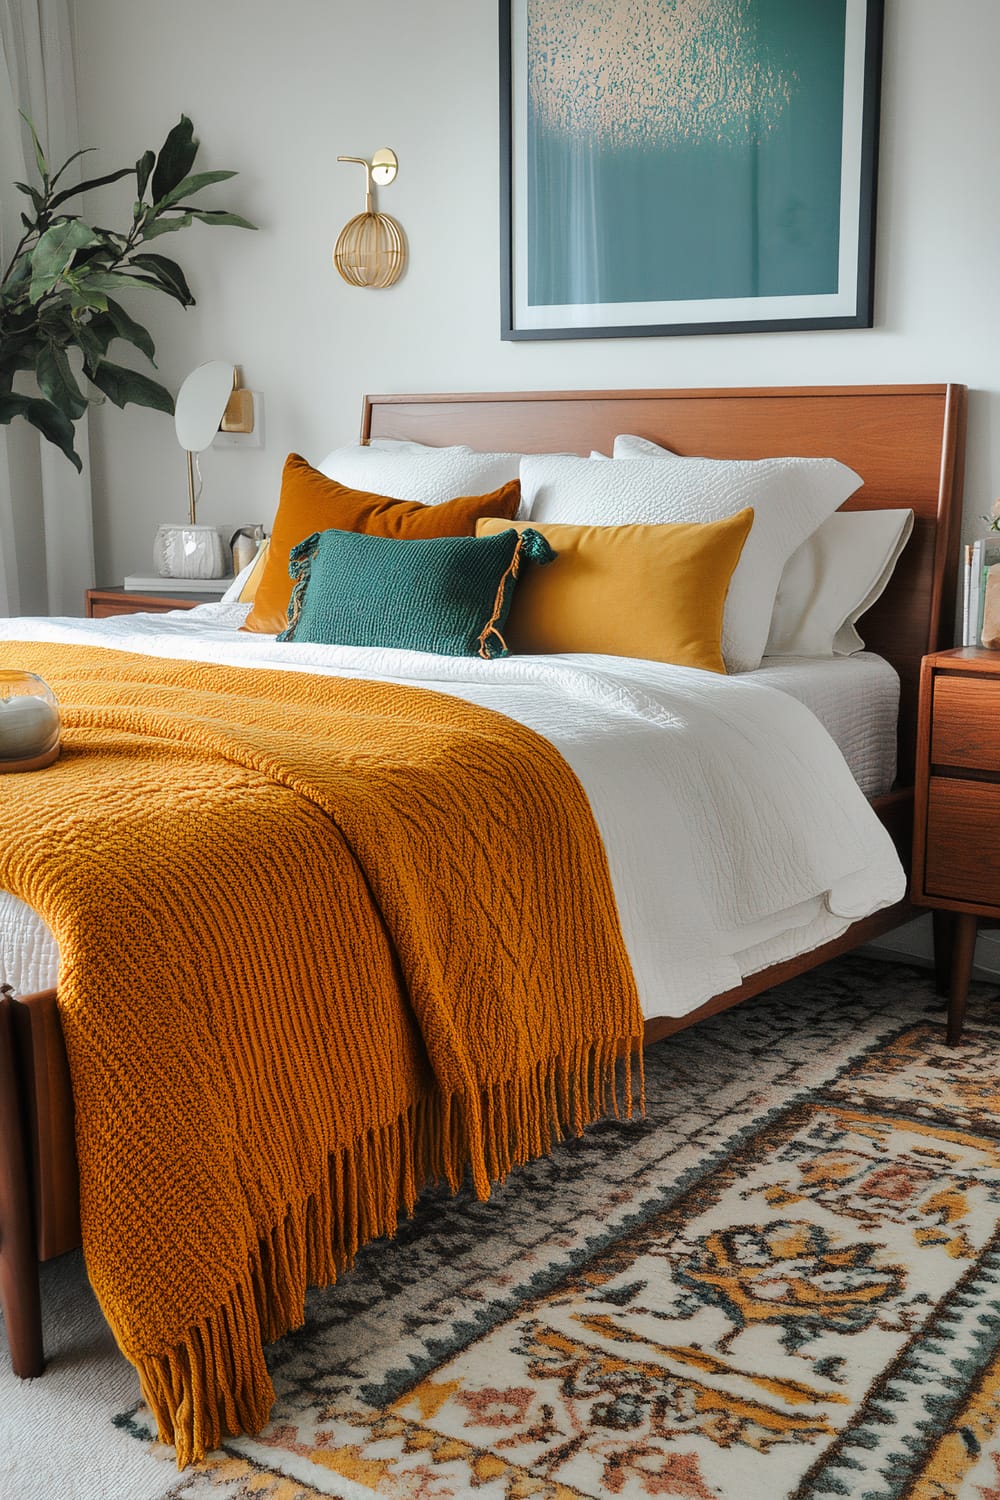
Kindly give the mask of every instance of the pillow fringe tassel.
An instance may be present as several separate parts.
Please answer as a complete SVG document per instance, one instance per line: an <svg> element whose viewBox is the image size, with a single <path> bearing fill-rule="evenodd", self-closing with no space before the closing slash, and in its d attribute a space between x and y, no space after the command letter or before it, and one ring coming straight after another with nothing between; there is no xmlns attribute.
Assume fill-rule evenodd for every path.
<svg viewBox="0 0 1000 1500"><path fill-rule="evenodd" d="M279 640L293 640L295 631L302 609L311 574L311 562L314 549L319 537L319 533L313 533L292 549L290 556L289 575L294 582L288 606L286 627L278 636Z"/></svg>
<svg viewBox="0 0 1000 1500"><path fill-rule="evenodd" d="M479 658L491 659L494 654L505 655L509 653L505 639L496 627L502 613L508 587L514 583L518 576L525 547L523 532L519 535L510 563L499 581L492 613L477 641ZM499 652L491 651L488 643L492 635L499 644Z"/></svg>

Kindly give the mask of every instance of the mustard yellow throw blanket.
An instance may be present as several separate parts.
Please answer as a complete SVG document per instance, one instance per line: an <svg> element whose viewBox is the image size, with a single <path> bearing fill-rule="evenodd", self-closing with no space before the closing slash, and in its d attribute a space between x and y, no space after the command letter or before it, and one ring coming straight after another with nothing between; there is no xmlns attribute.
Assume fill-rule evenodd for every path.
<svg viewBox="0 0 1000 1500"><path fill-rule="evenodd" d="M192 665L93 648L0 643L0 664L40 672L59 696L64 724L62 757L48 770L0 777L0 885L33 906L60 942L59 1002L73 1081L86 1264L103 1309L181 1466L216 1446L226 1432L260 1430L274 1397L261 1346L303 1321L306 1284L328 1284L366 1241L389 1232L430 1178L457 1185L468 1167L477 1192L610 1108L630 1111L643 1025L599 836L582 789L560 755L537 734L487 710L423 690L300 674Z"/></svg>

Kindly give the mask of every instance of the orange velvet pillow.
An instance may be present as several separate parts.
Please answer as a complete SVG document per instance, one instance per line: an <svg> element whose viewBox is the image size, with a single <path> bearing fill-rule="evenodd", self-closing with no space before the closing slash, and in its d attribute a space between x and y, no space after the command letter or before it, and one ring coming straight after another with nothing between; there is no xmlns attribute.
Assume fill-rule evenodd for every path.
<svg viewBox="0 0 1000 1500"><path fill-rule="evenodd" d="M512 520L520 503L520 486L516 480L485 496L460 497L433 505L394 499L349 488L321 474L297 454L289 454L284 467L279 504L271 534L269 550L250 614L241 629L262 633L279 633L285 629L292 586L288 571L291 550L311 534L333 528L391 538L420 539L475 535L477 520L488 517Z"/></svg>

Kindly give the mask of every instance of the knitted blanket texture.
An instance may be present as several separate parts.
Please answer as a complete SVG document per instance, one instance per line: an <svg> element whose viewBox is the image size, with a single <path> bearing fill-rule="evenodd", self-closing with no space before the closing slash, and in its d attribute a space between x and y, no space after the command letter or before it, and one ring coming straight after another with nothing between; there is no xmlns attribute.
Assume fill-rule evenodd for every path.
<svg viewBox="0 0 1000 1500"><path fill-rule="evenodd" d="M304 674L173 662L91 647L0 643L0 664L39 672L60 698L62 757L45 771L0 777L0 883L42 915L60 943L59 1005L74 1090L84 1246L90 1278L121 1348L137 1367L144 1395L182 1467L234 1432L260 1430L274 1398L262 1345L303 1322L306 1284L329 1284L365 1242L390 1233L429 1180L458 1185L468 1169L480 1197L510 1170L607 1111L632 1113L641 1085L642 1019L601 843L582 787L545 739L501 715L422 689Z"/></svg>

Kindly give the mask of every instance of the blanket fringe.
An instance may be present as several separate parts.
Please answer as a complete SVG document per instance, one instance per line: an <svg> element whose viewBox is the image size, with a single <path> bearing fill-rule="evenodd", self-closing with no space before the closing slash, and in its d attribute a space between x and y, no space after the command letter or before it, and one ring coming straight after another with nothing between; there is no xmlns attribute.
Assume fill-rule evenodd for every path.
<svg viewBox="0 0 1000 1500"><path fill-rule="evenodd" d="M175 1444L178 1468L200 1459L232 1432L259 1432L267 1421L275 1395L263 1356L263 1346L304 1323L306 1286L329 1284L350 1267L363 1244L396 1233L400 1209L411 1215L423 1185L443 1179L456 1192L470 1164L474 1189L481 1199L517 1166L550 1152L554 1144L602 1116L632 1118L636 1105L635 1074L642 1083L641 1043L635 1038L618 1038L586 1046L573 1056L539 1061L530 1073L491 1085L472 1103L456 1095L424 1097L393 1121L333 1155L309 1200L291 1205L284 1219L261 1236L247 1273L218 1310L188 1330L186 1340L157 1356L135 1358L144 1397L156 1420L162 1441Z"/></svg>
<svg viewBox="0 0 1000 1500"><path fill-rule="evenodd" d="M135 1360L143 1396L155 1418L162 1442L175 1444L178 1469L203 1456L218 1445L226 1434L239 1431L258 1432L266 1422L275 1395L264 1359L253 1286L249 1276L232 1291L224 1306L189 1330L186 1341L157 1358Z"/></svg>
<svg viewBox="0 0 1000 1500"><path fill-rule="evenodd" d="M260 1431L267 1421L275 1393L264 1361L263 1346L304 1323L306 1287L329 1285L352 1264L361 1245L396 1232L400 1209L412 1214L420 1188L434 1179L460 1180L453 1135L441 1130L441 1101L424 1097L393 1121L331 1156L310 1199L290 1205L284 1219L261 1235L247 1273L218 1310L188 1330L184 1341L155 1356L134 1356L144 1398L156 1420L161 1441L175 1444L178 1469L203 1457L228 1434Z"/></svg>
<svg viewBox="0 0 1000 1500"><path fill-rule="evenodd" d="M645 1109L641 1038L620 1037L601 1040L582 1047L576 1053L538 1061L530 1074L500 1081L487 1087L479 1100L458 1102L467 1118L468 1154L474 1188L479 1199L488 1199L491 1184L501 1181L516 1167L551 1152L552 1147L568 1135L580 1135L586 1126L605 1116L628 1120Z"/></svg>

